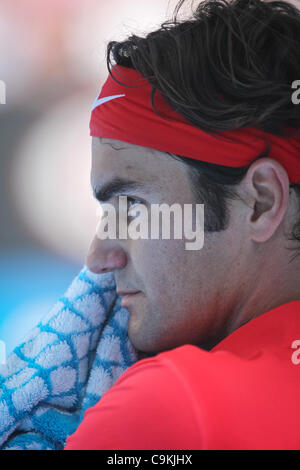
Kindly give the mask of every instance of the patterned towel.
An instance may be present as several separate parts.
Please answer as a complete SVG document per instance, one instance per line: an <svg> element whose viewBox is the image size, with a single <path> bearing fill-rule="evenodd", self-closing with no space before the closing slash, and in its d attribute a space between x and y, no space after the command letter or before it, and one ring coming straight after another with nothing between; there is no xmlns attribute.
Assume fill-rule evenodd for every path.
<svg viewBox="0 0 300 470"><path fill-rule="evenodd" d="M120 296L116 295L114 276L110 273L97 275L90 272L85 265L65 293L38 325L8 357L6 364L0 366L0 446L1 450L14 449L41 449L56 450L64 448L66 438L75 431L82 419L86 409L96 404L102 396L116 381L125 370L138 360L148 356L135 350L128 337L128 311L120 306Z"/></svg>

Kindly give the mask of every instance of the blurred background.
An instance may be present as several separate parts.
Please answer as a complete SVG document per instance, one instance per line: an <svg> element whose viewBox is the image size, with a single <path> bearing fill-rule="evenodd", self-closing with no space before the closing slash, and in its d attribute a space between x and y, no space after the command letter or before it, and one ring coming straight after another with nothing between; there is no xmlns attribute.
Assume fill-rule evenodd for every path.
<svg viewBox="0 0 300 470"><path fill-rule="evenodd" d="M109 40L121 40L132 34L144 34L160 26L162 22L171 17L178 0L1 0L0 5L0 340L6 343L6 356L40 320L60 297L83 266L86 253L97 224L97 205L92 196L89 179L90 169L90 145L89 126L90 108L107 77L105 53ZM189 15L201 0L187 0L179 16ZM292 0L297 6L300 0Z"/></svg>
<svg viewBox="0 0 300 470"><path fill-rule="evenodd" d="M171 16L177 1L169 0L45 0L2 0L0 5L0 210L0 340L6 343L6 356L40 320L64 292L83 265L86 253L97 224L96 203L93 199L89 181L90 156L89 115L91 106L107 76L105 53L107 41L125 39L130 33L143 34L157 27Z"/></svg>

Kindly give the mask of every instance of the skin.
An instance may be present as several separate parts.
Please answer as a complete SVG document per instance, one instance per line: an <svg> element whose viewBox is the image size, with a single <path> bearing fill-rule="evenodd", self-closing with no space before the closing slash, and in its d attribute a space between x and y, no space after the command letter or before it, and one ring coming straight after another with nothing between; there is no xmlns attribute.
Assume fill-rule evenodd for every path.
<svg viewBox="0 0 300 470"><path fill-rule="evenodd" d="M86 264L91 271L98 273L113 271L118 291L132 290L141 292L131 298L127 308L130 314L128 329L129 338L137 349L149 353L156 353L186 344L194 344L208 350L240 326L261 314L286 302L300 299L299 275L300 271L298 258L291 263L289 247L298 246L286 240L298 208L296 199L289 192L289 181L285 169L277 162L269 158L263 158L253 163L238 188L241 198L230 202L230 224L226 230L216 233L206 233L203 249L190 251L185 249L185 240L99 239L95 234L87 255ZM142 189L123 191L106 201L118 207L119 194L135 199L149 207L151 203L185 204L195 203L189 174L186 165L163 152L112 139L92 137L91 187L98 189L116 177L137 181L143 185Z"/></svg>

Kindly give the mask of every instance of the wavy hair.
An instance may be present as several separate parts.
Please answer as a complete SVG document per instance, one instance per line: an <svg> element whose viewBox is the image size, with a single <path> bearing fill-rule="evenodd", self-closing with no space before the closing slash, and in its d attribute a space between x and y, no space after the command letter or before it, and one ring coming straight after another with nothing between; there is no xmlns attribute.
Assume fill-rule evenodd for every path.
<svg viewBox="0 0 300 470"><path fill-rule="evenodd" d="M156 90L163 94L170 106L187 119L190 123L208 133L216 135L222 131L238 129L249 126L262 129L269 133L284 137L292 135L285 129L293 129L293 136L300 136L300 106L292 103L292 83L300 77L300 13L297 8L285 1L239 0L208 0L200 2L189 18L181 20L177 17L186 0L180 0L175 8L172 19L161 24L160 28L141 37L133 34L123 41L109 41L106 53L107 67L112 78L118 81L110 71L114 63L135 69L143 75L152 86L151 101L155 113L154 97ZM223 231L228 225L228 200L238 197L235 187L243 178L249 167L234 168L193 160L180 155L170 155L175 158L179 158L189 167L196 197L206 204L206 231ZM292 231L291 239L297 239L300 243L300 216ZM290 191L295 191L299 197L299 213L300 209L300 184L290 184ZM267 156L270 151L267 147L265 152L257 157Z"/></svg>

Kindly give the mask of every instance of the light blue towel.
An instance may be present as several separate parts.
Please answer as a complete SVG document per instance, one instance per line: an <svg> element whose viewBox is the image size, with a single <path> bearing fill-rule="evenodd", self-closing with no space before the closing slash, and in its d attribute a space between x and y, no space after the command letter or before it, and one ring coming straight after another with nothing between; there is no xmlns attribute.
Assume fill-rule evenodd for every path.
<svg viewBox="0 0 300 470"><path fill-rule="evenodd" d="M90 272L85 265L65 293L38 325L8 357L6 364L0 366L0 450L15 449L45 449L52 450L64 448L66 438L75 431L83 417L84 411L98 402L102 396L116 381L125 370L138 360L148 356L135 350L129 339L127 330L129 314L120 304L120 296L116 295L114 276L110 273L97 275Z"/></svg>

